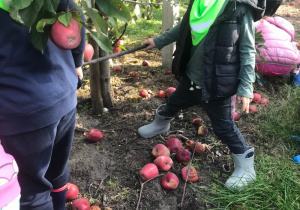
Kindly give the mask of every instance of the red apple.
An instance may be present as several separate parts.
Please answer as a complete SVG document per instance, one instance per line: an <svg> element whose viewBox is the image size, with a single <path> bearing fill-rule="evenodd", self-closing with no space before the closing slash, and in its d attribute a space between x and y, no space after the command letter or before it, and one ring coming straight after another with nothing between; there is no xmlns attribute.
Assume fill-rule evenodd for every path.
<svg viewBox="0 0 300 210"><path fill-rule="evenodd" d="M167 97L168 97L177 89L173 87L169 87L168 89L167 87L166 93Z"/></svg>
<svg viewBox="0 0 300 210"><path fill-rule="evenodd" d="M192 124L198 127L202 125L204 121L202 121L204 120L200 118L196 118L192 120Z"/></svg>
<svg viewBox="0 0 300 210"><path fill-rule="evenodd" d="M237 112L233 111L232 110L232 114L234 121L239 121L240 116L239 115Z"/></svg>
<svg viewBox="0 0 300 210"><path fill-rule="evenodd" d="M295 4L296 3L292 1L291 3L290 1L290 6L294 6Z"/></svg>
<svg viewBox="0 0 300 210"><path fill-rule="evenodd" d="M171 75L172 73L172 71L171 70L167 70L165 73L165 75Z"/></svg>
<svg viewBox="0 0 300 210"><path fill-rule="evenodd" d="M84 198L79 198L81 199L76 199L72 204L72 210L90 210L90 204L88 199Z"/></svg>
<svg viewBox="0 0 300 210"><path fill-rule="evenodd" d="M287 12L286 15L287 17L291 17L291 13Z"/></svg>
<svg viewBox="0 0 300 210"><path fill-rule="evenodd" d="M141 169L139 173L142 180L145 181L146 181L155 177L159 174L159 172L157 166L153 163L149 163L147 164Z"/></svg>
<svg viewBox="0 0 300 210"><path fill-rule="evenodd" d="M164 189L169 190L174 190L178 187L179 183L179 181L178 177L173 173L169 172L163 176L161 180L161 184Z"/></svg>
<svg viewBox="0 0 300 210"><path fill-rule="evenodd" d="M160 157L158 156L164 155L168 156L170 155L170 151L165 145L161 144L157 144L157 145L153 147L152 154L155 158Z"/></svg>
<svg viewBox="0 0 300 210"><path fill-rule="evenodd" d="M159 169L163 171L167 171L170 170L171 166L172 168L173 163L172 159L168 156L164 155L162 155L158 157L154 160L154 163Z"/></svg>
<svg viewBox="0 0 300 210"><path fill-rule="evenodd" d="M258 93L253 93L253 101L257 102L261 99L261 95Z"/></svg>
<svg viewBox="0 0 300 210"><path fill-rule="evenodd" d="M300 5L300 1L298 1L299 6Z"/></svg>
<svg viewBox="0 0 300 210"><path fill-rule="evenodd" d="M113 50L113 54L118 53L122 51L119 47L115 47Z"/></svg>
<svg viewBox="0 0 300 210"><path fill-rule="evenodd" d="M87 141L91 143L101 141L103 137L103 135L101 131L97 129L90 129L89 133L87 137Z"/></svg>
<svg viewBox="0 0 300 210"><path fill-rule="evenodd" d="M144 89L142 89L139 94L141 97L146 98L148 97L148 92Z"/></svg>
<svg viewBox="0 0 300 210"><path fill-rule="evenodd" d="M177 153L177 151L179 151L181 149L182 145L181 141L177 138L169 138L166 142L165 144L166 146L170 151L170 153Z"/></svg>
<svg viewBox="0 0 300 210"><path fill-rule="evenodd" d="M84 57L84 62L89 62L92 58L94 53L94 49L92 45L88 43L85 44Z"/></svg>
<svg viewBox="0 0 300 210"><path fill-rule="evenodd" d="M149 62L146 60L145 59L142 63L142 66L149 66Z"/></svg>
<svg viewBox="0 0 300 210"><path fill-rule="evenodd" d="M119 39L116 43L117 48L119 46L123 46L124 44L123 40L121 39Z"/></svg>
<svg viewBox="0 0 300 210"><path fill-rule="evenodd" d="M115 65L113 69L114 71L120 73L118 72L122 72L122 70L121 66L117 65L116 66Z"/></svg>
<svg viewBox="0 0 300 210"><path fill-rule="evenodd" d="M263 98L257 102L260 104L261 104L261 105L266 107L267 105L268 107L268 102L269 104L268 99L264 98Z"/></svg>
<svg viewBox="0 0 300 210"><path fill-rule="evenodd" d="M79 194L79 190L77 186L71 183L67 183L66 186L67 191L66 196L66 201L74 200L78 195Z"/></svg>
<svg viewBox="0 0 300 210"><path fill-rule="evenodd" d="M189 166L185 166L187 167L182 168L181 172L182 176L182 178L185 182L185 180L192 182L196 182L198 179L197 170L192 166L190 166L189 170L189 172L188 169ZM188 173L187 175L187 170L188 171Z"/></svg>
<svg viewBox="0 0 300 210"><path fill-rule="evenodd" d="M257 107L254 105L249 105L249 112L253 113L257 112Z"/></svg>
<svg viewBox="0 0 300 210"><path fill-rule="evenodd" d="M207 136L209 132L208 128L202 125L198 128L198 134L201 136Z"/></svg>
<svg viewBox="0 0 300 210"><path fill-rule="evenodd" d="M159 90L157 94L157 97L161 98L165 98L166 96L166 95L165 91L161 90Z"/></svg>
<svg viewBox="0 0 300 210"><path fill-rule="evenodd" d="M191 157L191 152L187 149L181 149L179 150L178 150L176 154L176 158L177 162L181 163L182 162L186 162L186 163L190 161Z"/></svg>
<svg viewBox="0 0 300 210"><path fill-rule="evenodd" d="M54 44L59 48L63 50L70 50L75 48L78 47L81 41L81 30L80 26L78 22L72 18L71 21L70 25L67 27L58 20L52 25L51 32L49 37Z"/></svg>

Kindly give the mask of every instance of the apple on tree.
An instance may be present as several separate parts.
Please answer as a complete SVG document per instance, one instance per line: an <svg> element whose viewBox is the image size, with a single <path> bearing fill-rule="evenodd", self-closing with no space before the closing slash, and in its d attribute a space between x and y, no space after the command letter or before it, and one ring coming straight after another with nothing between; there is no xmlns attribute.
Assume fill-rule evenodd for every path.
<svg viewBox="0 0 300 210"><path fill-rule="evenodd" d="M113 54L118 53L122 51L119 47L115 47L113 50Z"/></svg>
<svg viewBox="0 0 300 210"><path fill-rule="evenodd" d="M161 180L161 184L164 189L169 190L174 190L178 187L179 183L179 180L177 176L175 176L177 175L171 172L169 172L163 176Z"/></svg>
<svg viewBox="0 0 300 210"><path fill-rule="evenodd" d="M84 57L84 62L89 62L92 58L94 54L94 49L92 45L88 43L85 44Z"/></svg>
<svg viewBox="0 0 300 210"><path fill-rule="evenodd" d="M123 39L119 39L116 43L117 48L119 46L123 46L124 44L124 43Z"/></svg>
<svg viewBox="0 0 300 210"><path fill-rule="evenodd" d="M78 47L81 41L81 29L79 24L76 20L72 18L69 26L67 27L62 23L58 20L53 24L51 30L49 38L57 47L63 50L70 50L75 48Z"/></svg>

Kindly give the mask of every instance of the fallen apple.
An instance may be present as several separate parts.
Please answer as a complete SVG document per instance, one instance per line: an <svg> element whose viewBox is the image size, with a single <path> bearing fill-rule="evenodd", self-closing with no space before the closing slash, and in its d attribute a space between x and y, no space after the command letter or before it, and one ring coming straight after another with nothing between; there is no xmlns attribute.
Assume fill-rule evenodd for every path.
<svg viewBox="0 0 300 210"><path fill-rule="evenodd" d="M100 210L102 209L98 206L92 206L91 205L90 210Z"/></svg>
<svg viewBox="0 0 300 210"><path fill-rule="evenodd" d="M253 93L253 100L254 102L258 102L261 98L261 95L258 93Z"/></svg>
<svg viewBox="0 0 300 210"><path fill-rule="evenodd" d="M145 59L142 63L142 66L149 66L149 62L146 60Z"/></svg>
<svg viewBox="0 0 300 210"><path fill-rule="evenodd" d="M169 190L174 190L178 187L179 183L179 180L177 176L175 176L177 175L171 172L169 172L163 176L161 180L161 184L164 189Z"/></svg>
<svg viewBox="0 0 300 210"><path fill-rule="evenodd" d="M154 160L154 163L158 168L159 169L163 171L167 171L170 170L173 164L173 161L172 160L169 156L163 155L159 156Z"/></svg>
<svg viewBox="0 0 300 210"><path fill-rule="evenodd" d="M171 75L172 73L172 71L171 70L167 70L165 73L165 75Z"/></svg>
<svg viewBox="0 0 300 210"><path fill-rule="evenodd" d="M67 27L58 20L53 24L51 30L49 38L57 47L63 50L70 50L75 48L78 47L81 41L81 29L79 24L76 20L72 18L69 26Z"/></svg>
<svg viewBox="0 0 300 210"><path fill-rule="evenodd" d="M186 163L190 161L191 157L191 152L187 149L181 149L179 150L178 150L176 154L176 158L177 162L182 163L180 162L184 162Z"/></svg>
<svg viewBox="0 0 300 210"><path fill-rule="evenodd" d="M170 151L170 153L177 153L182 147L182 142L177 138L169 138L166 142L165 144L166 146Z"/></svg>
<svg viewBox="0 0 300 210"><path fill-rule="evenodd" d="M287 12L286 15L287 17L291 17L291 13Z"/></svg>
<svg viewBox="0 0 300 210"><path fill-rule="evenodd" d="M92 45L88 43L85 44L84 57L84 62L89 62L92 58L94 54L94 49Z"/></svg>
<svg viewBox="0 0 300 210"><path fill-rule="evenodd" d="M196 182L198 180L198 176L197 171L193 166L186 166L181 170L182 178L185 182L186 180L192 182Z"/></svg>
<svg viewBox="0 0 300 210"><path fill-rule="evenodd" d="M122 73L122 67L118 65L117 65L115 66L114 66L113 70L116 72L120 73L121 71Z"/></svg>
<svg viewBox="0 0 300 210"><path fill-rule="evenodd" d="M139 94L141 97L146 98L148 97L148 93L147 90L143 89L142 89Z"/></svg>
<svg viewBox="0 0 300 210"><path fill-rule="evenodd" d="M201 126L203 123L204 122L203 119L198 117L199 118L196 118L192 120L192 124L196 126L197 127Z"/></svg>
<svg viewBox="0 0 300 210"><path fill-rule="evenodd" d="M233 111L232 110L232 114L234 121L239 121L240 116L239 115L237 112Z"/></svg>
<svg viewBox="0 0 300 210"><path fill-rule="evenodd" d="M295 2L291 1L290 4L290 6L294 6L295 4Z"/></svg>
<svg viewBox="0 0 300 210"><path fill-rule="evenodd" d="M207 127L203 126L204 125L201 125L198 130L198 134L201 136L207 136L209 132Z"/></svg>
<svg viewBox="0 0 300 210"><path fill-rule="evenodd" d="M155 177L158 176L159 172L158 167L153 163L149 163L147 164L140 170L139 174L142 180L145 181L146 181Z"/></svg>
<svg viewBox="0 0 300 210"><path fill-rule="evenodd" d="M96 129L90 129L89 133L86 139L87 139L88 142L92 143L100 141L103 139L103 134L100 130Z"/></svg>
<svg viewBox="0 0 300 210"><path fill-rule="evenodd" d="M194 142L194 144L190 146L191 151L194 152L195 149L195 154L200 155L205 153L206 149L205 144L200 144L202 143L198 142L195 144Z"/></svg>
<svg viewBox="0 0 300 210"><path fill-rule="evenodd" d="M254 105L249 105L249 111L250 113L254 113L257 112L257 107Z"/></svg>
<svg viewBox="0 0 300 210"><path fill-rule="evenodd" d="M170 155L170 151L165 145L161 144L157 144L157 145L153 147L152 154L155 158L160 157L158 156L164 155L168 156Z"/></svg>
<svg viewBox="0 0 300 210"><path fill-rule="evenodd" d="M166 95L165 91L161 90L159 90L157 94L157 97L161 98L165 98L166 96Z"/></svg>
<svg viewBox="0 0 300 210"><path fill-rule="evenodd" d="M79 198L81 199L76 199L72 204L72 210L90 210L90 203L88 199L84 198Z"/></svg>
<svg viewBox="0 0 300 210"><path fill-rule="evenodd" d="M79 190L77 186L71 183L67 183L66 186L67 191L66 196L66 201L70 201L75 199L78 195L79 194Z"/></svg>
<svg viewBox="0 0 300 210"><path fill-rule="evenodd" d="M173 87L168 87L170 88L167 88L166 93L167 98L168 97L177 89Z"/></svg>
<svg viewBox="0 0 300 210"><path fill-rule="evenodd" d="M269 103L268 99L264 98L263 98L257 102L259 103L259 104L263 106L267 107Z"/></svg>

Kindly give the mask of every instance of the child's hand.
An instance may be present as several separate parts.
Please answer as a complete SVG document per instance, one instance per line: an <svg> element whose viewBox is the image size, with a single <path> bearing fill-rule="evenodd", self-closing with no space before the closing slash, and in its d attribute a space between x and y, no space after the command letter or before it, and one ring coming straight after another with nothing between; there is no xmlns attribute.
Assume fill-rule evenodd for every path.
<svg viewBox="0 0 300 210"><path fill-rule="evenodd" d="M76 72L80 80L81 79L82 81L83 75L82 67L76 67Z"/></svg>
<svg viewBox="0 0 300 210"><path fill-rule="evenodd" d="M243 103L242 109L242 113L244 111L247 113L249 113L249 106L252 100L251 98L241 96L237 96L237 99L238 103Z"/></svg>
<svg viewBox="0 0 300 210"><path fill-rule="evenodd" d="M156 46L152 38L148 38L143 44L147 44L148 45L145 49L145 50L149 50L155 47L156 47Z"/></svg>

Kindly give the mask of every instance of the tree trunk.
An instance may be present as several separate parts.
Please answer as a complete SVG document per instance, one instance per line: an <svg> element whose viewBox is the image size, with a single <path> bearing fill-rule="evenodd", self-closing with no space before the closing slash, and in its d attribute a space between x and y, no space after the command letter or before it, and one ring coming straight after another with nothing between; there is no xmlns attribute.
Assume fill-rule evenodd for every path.
<svg viewBox="0 0 300 210"><path fill-rule="evenodd" d="M113 102L111 94L110 74L110 70L109 61L107 60L100 62L100 72L101 72L100 76L100 80L101 90L103 102L104 107L109 108L110 108L113 106ZM99 49L99 56L102 57L109 55L107 54L109 53L105 51L100 48Z"/></svg>
<svg viewBox="0 0 300 210"><path fill-rule="evenodd" d="M103 104L100 81L100 72L99 63L95 63L95 64L90 65L90 82L91 98L92 108L93 114L97 114L96 115L104 113L103 112ZM94 50L94 57L97 58L99 57L99 47L97 43L89 36L88 41L89 39L89 43L93 46Z"/></svg>

